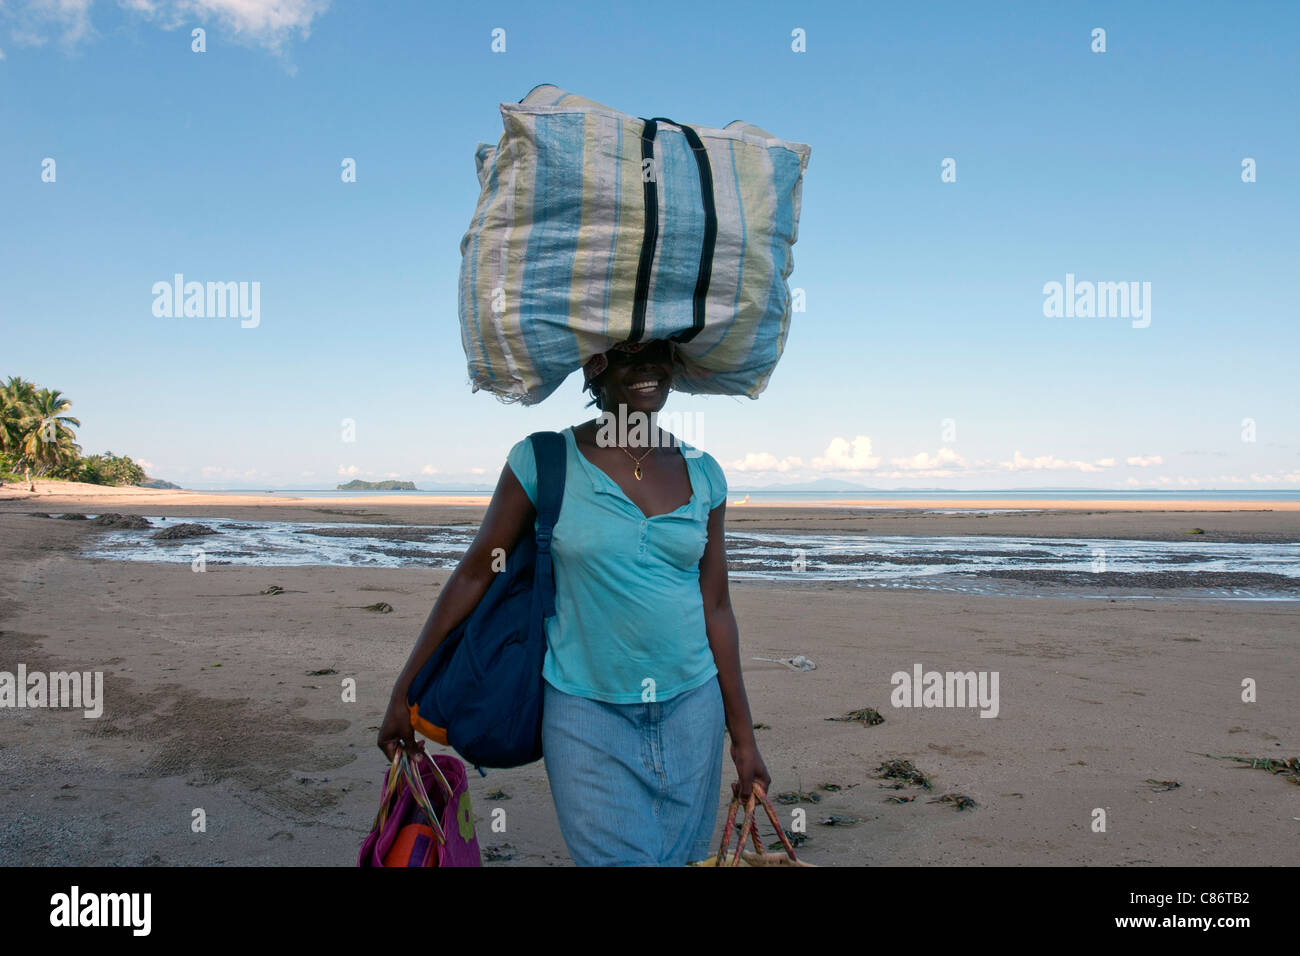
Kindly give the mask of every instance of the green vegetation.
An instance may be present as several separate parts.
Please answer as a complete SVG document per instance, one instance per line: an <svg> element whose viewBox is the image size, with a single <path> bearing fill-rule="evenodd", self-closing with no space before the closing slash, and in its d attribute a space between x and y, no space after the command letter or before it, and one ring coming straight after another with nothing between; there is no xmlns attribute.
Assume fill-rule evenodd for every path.
<svg viewBox="0 0 1300 956"><path fill-rule="evenodd" d="M0 389L0 480L25 481L31 491L35 491L34 478L41 477L108 485L141 485L147 477L143 469L128 457L114 455L111 451L83 458L73 429L81 427L79 419L65 414L73 403L58 390L41 388L19 377L11 376Z"/></svg>
<svg viewBox="0 0 1300 956"><path fill-rule="evenodd" d="M388 480L373 482L355 479L345 484L339 484L336 490L359 490L412 491L417 490L413 482L405 481Z"/></svg>

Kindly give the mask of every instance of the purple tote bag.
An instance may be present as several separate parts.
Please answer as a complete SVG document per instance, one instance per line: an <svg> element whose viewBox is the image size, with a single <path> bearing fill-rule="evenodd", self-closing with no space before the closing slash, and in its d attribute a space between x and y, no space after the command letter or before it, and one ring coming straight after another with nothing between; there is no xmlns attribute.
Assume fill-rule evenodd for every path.
<svg viewBox="0 0 1300 956"><path fill-rule="evenodd" d="M410 824L424 824L431 828L437 841L435 861L430 865L441 867L481 866L481 858L474 827L474 819L467 784L468 778L464 763L452 754L436 754L431 757L422 750L412 759L400 748L386 776L381 795L381 805L372 829L362 844L357 861L358 867L382 867L402 828Z"/></svg>

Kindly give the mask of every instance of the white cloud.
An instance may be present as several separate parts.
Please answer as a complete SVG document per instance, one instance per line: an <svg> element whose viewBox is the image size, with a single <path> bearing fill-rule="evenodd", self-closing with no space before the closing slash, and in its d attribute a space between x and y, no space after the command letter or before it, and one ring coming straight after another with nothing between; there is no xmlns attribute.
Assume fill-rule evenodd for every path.
<svg viewBox="0 0 1300 956"><path fill-rule="evenodd" d="M277 51L297 33L303 40L309 36L311 22L328 8L328 0L131 0L130 7L150 19L158 18L164 28L174 28L181 24L205 26L215 23L226 30L239 41Z"/></svg>
<svg viewBox="0 0 1300 956"><path fill-rule="evenodd" d="M358 466L353 465L347 466L340 465L338 469L338 475L349 476L359 474L361 470Z"/></svg>
<svg viewBox="0 0 1300 956"><path fill-rule="evenodd" d="M780 459L767 452L749 452L744 458L727 463L726 469L743 472L787 472L794 468L802 467L802 460L796 456L790 456Z"/></svg>
<svg viewBox="0 0 1300 956"><path fill-rule="evenodd" d="M1091 463L1078 460L1069 461L1050 455L1038 456L1034 458L1025 457L1018 450L1014 452L1013 460L1001 462L1000 466L1006 470L1017 471L1048 470L1075 470L1085 472L1099 472L1106 466L1101 463L1114 460L1104 459L1096 463Z"/></svg>
<svg viewBox="0 0 1300 956"><path fill-rule="evenodd" d="M860 434L850 443L845 439L837 437L830 442L824 455L813 459L812 466L816 469L826 471L862 471L875 469L882 459L871 455L872 445L871 439Z"/></svg>
<svg viewBox="0 0 1300 956"><path fill-rule="evenodd" d="M93 0L27 0L12 6L0 2L0 16L9 24L11 38L17 45L27 47L39 47L45 45L54 33L65 46L73 46L85 39L93 33L89 15Z"/></svg>
<svg viewBox="0 0 1300 956"><path fill-rule="evenodd" d="M304 40L309 36L311 23L328 8L328 0L118 0L118 6L130 14L154 23L164 30L201 26L210 31L216 27L239 43L260 46L275 53L296 36ZM15 42L24 46L42 46L55 33L65 46L74 46L94 34L90 15L94 0L20 0L12 7L0 1L0 16L11 23L11 34Z"/></svg>
<svg viewBox="0 0 1300 956"><path fill-rule="evenodd" d="M1114 467L1116 463L1116 459L1112 458L1105 458L1103 459L1099 459L1096 463L1099 467L1106 468Z"/></svg>
<svg viewBox="0 0 1300 956"><path fill-rule="evenodd" d="M963 458L947 447L941 447L936 455L932 456L928 453L923 451L909 458L891 458L889 463L900 469L907 471L933 471L937 469L944 469L945 474L953 470L944 466L966 467L966 463Z"/></svg>
<svg viewBox="0 0 1300 956"><path fill-rule="evenodd" d="M486 473L486 469L480 467L470 468L470 474L481 475Z"/></svg>
<svg viewBox="0 0 1300 956"><path fill-rule="evenodd" d="M138 464L147 471L152 471L155 467L155 463L140 458L135 461Z"/></svg>
<svg viewBox="0 0 1300 956"><path fill-rule="evenodd" d="M425 465L421 470L421 474L426 475L432 475L437 474L439 470L435 467L431 465Z"/></svg>
<svg viewBox="0 0 1300 956"><path fill-rule="evenodd" d="M1147 457L1135 456L1126 459L1126 464L1137 467L1147 467L1164 464L1162 456L1151 456Z"/></svg>

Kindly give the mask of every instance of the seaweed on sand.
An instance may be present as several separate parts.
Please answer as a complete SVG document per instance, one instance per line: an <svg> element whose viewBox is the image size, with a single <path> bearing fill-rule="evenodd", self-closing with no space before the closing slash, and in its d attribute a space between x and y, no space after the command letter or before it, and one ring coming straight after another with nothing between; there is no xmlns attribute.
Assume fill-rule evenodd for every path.
<svg viewBox="0 0 1300 956"><path fill-rule="evenodd" d="M1294 784L1300 785L1300 758L1295 757L1286 759L1205 754L1205 756L1214 759L1235 761L1241 764L1245 769L1260 769L1275 774L1280 774L1288 781Z"/></svg>
<svg viewBox="0 0 1300 956"><path fill-rule="evenodd" d="M784 805L792 805L800 803L815 803L820 802L821 796L813 792L792 791L788 791L779 794L775 797L775 801L779 804Z"/></svg>
<svg viewBox="0 0 1300 956"><path fill-rule="evenodd" d="M878 725L884 722L883 716L874 708L868 707L853 711L841 717L829 717L824 719L830 721L856 721L868 726Z"/></svg>
<svg viewBox="0 0 1300 956"><path fill-rule="evenodd" d="M958 811L976 808L978 805L974 799L962 794L945 794L945 795L929 800L928 803L940 803L952 805Z"/></svg>
<svg viewBox="0 0 1300 956"><path fill-rule="evenodd" d="M855 816L844 814L831 814L819 820L818 824L825 826L853 827L861 820Z"/></svg>
<svg viewBox="0 0 1300 956"><path fill-rule="evenodd" d="M791 845L796 848L804 846L808 841L808 837L806 833L794 833L787 829L785 834ZM784 849L781 840L778 838L767 845L767 850L780 852Z"/></svg>
<svg viewBox="0 0 1300 956"><path fill-rule="evenodd" d="M876 769L875 774L878 778L899 780L904 784L913 784L928 790L933 788L932 781L909 761L904 759L891 759L880 764Z"/></svg>

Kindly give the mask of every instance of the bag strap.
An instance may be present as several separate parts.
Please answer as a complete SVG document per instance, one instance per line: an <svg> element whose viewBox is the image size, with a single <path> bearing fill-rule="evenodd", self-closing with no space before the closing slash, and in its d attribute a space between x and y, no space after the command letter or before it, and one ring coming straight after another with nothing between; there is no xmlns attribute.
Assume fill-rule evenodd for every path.
<svg viewBox="0 0 1300 956"><path fill-rule="evenodd" d="M438 813L429 797L418 768L405 755L403 750L403 772L417 804L422 809L436 834L440 844L446 844L446 834L438 818ZM431 765L437 778L447 792L446 806L450 806L454 796L454 792L440 769L428 754L421 751L417 756L417 761L421 756Z"/></svg>
<svg viewBox="0 0 1300 956"><path fill-rule="evenodd" d="M551 547L552 532L562 505L566 478L567 444L564 435L558 432L536 432L529 436L534 453L538 478L537 503L536 560L534 571L534 586L541 598L543 618L555 615L555 591Z"/></svg>
<svg viewBox="0 0 1300 956"><path fill-rule="evenodd" d="M382 792L380 807L371 829L375 832L382 830L403 782L411 790L413 798L428 820L440 843L445 845L446 838L444 829L440 822L417 769L413 767L406 752L399 747L387 772ZM420 755L431 763L440 781L448 791L448 806L452 795L452 790L436 763L421 750Z"/></svg>
<svg viewBox="0 0 1300 956"><path fill-rule="evenodd" d="M771 805L761 783L755 781L752 785L752 792L745 806L745 812L734 855L729 863L724 864L740 803L738 796L733 797L715 862L716 866L738 866L747 837L752 839L757 853L761 856L765 851L757 832L757 820L755 814L755 799L760 800L779 838L788 859L793 862L798 862L793 847L784 830L777 815Z"/></svg>
<svg viewBox="0 0 1300 956"><path fill-rule="evenodd" d="M704 328L706 299L710 283L718 226L713 179L707 151L694 128L663 117L656 117L644 121L641 145L643 167L648 159L651 163L651 177L643 177L643 195L645 207L645 226L634 294L631 333L627 341L640 341L643 335L654 252L659 232L657 174L653 166L653 149L659 121L679 127L691 149L697 165L705 223L705 227L693 301L693 326L670 337L677 342L688 342Z"/></svg>

